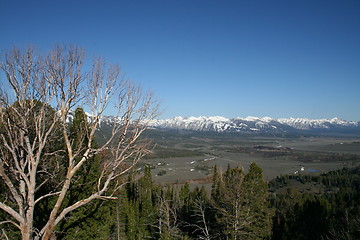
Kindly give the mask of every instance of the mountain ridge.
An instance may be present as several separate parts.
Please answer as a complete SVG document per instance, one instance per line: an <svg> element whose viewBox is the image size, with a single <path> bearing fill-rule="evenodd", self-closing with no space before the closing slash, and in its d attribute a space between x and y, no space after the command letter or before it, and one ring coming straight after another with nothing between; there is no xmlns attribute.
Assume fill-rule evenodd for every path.
<svg viewBox="0 0 360 240"><path fill-rule="evenodd" d="M360 133L360 122L352 121L347 121L336 117L331 119L320 119L298 118L282 118L256 117L250 116L245 118L239 117L230 119L219 116L215 116L209 117L202 116L198 117L177 117L169 119L161 119L151 120L149 126L153 128L164 129L186 130L197 131L224 132L253 133L287 133L303 131L310 132L314 131L333 132L350 132L352 131Z"/></svg>

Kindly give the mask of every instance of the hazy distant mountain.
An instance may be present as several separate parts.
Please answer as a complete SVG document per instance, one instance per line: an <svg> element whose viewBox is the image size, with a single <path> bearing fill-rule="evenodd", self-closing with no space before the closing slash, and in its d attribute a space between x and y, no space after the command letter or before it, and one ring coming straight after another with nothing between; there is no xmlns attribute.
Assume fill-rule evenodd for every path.
<svg viewBox="0 0 360 240"><path fill-rule="evenodd" d="M311 119L303 118L275 119L267 117L260 118L258 117L252 117L228 119L223 117L215 116L217 117L178 117L171 119L155 120L151 121L151 127L161 129L172 129L183 130L200 131L223 132L254 133L275 133L310 132L346 133L360 133L360 122L342 120L338 118L328 119Z"/></svg>

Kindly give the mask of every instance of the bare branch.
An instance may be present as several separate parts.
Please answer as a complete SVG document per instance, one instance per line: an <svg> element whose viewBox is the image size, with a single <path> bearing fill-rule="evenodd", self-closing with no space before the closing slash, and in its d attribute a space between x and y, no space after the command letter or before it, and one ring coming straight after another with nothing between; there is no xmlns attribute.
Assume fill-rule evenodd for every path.
<svg viewBox="0 0 360 240"><path fill-rule="evenodd" d="M4 210L6 212L12 216L14 218L21 224L25 223L24 222L24 221L23 217L12 208L9 206L1 202L0 203L0 209Z"/></svg>
<svg viewBox="0 0 360 240"><path fill-rule="evenodd" d="M43 195L37 199L35 200L34 204L36 204L43 199L51 196L58 195L60 194L60 191L52 193L50 193Z"/></svg>
<svg viewBox="0 0 360 240"><path fill-rule="evenodd" d="M13 221L9 220L4 221L0 222L0 225L9 223L13 225L19 229L20 231L21 229L21 228L18 224Z"/></svg>
<svg viewBox="0 0 360 240"><path fill-rule="evenodd" d="M2 229L2 234L5 238L6 240L10 240L9 239L5 231L5 229Z"/></svg>

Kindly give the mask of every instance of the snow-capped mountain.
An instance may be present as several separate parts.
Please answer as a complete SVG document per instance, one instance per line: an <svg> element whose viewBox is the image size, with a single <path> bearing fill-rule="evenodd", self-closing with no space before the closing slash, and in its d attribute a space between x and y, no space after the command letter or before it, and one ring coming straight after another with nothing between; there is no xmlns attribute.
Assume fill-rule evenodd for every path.
<svg viewBox="0 0 360 240"><path fill-rule="evenodd" d="M160 119L150 120L148 124L150 128L159 129L183 130L209 132L244 133L296 133L309 132L324 133L355 134L360 136L360 122L343 120L338 118L326 119L291 118L281 118L277 119L268 117L253 117L251 116L244 118L239 117L231 119L219 116L207 117L201 116L199 117L177 117L170 119ZM111 127L115 121L120 121L120 119L113 116L103 116L100 121L99 132L104 133L111 131ZM74 116L74 112L70 112L68 118L68 122L71 122ZM86 113L90 122L90 114Z"/></svg>
<svg viewBox="0 0 360 240"><path fill-rule="evenodd" d="M304 131L314 131L337 132L343 131L351 133L351 131L360 132L360 122L342 120L338 118L328 119L291 118L287 119L283 118L277 119L266 117L261 118L257 117L252 117L228 119L226 118L217 116L213 117L178 117L171 119L155 120L151 121L150 126L155 128L164 129L173 129L182 130L201 131L224 132L255 133L286 133Z"/></svg>

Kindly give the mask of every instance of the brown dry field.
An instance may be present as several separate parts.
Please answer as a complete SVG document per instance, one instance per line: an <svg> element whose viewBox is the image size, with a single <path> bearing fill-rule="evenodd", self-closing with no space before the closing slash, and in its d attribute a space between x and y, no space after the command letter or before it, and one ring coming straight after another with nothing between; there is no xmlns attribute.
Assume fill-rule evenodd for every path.
<svg viewBox="0 0 360 240"><path fill-rule="evenodd" d="M300 174L319 174L345 167L352 167L360 164L360 139L352 137L307 136L285 137L229 135L225 136L213 134L212 135L191 133L175 132L171 134L156 135L153 140L156 145L153 155L149 158L142 160L141 164L150 164L153 168L152 172L155 181L161 183L180 183L188 182L191 184L206 184L211 182L211 177L213 169L215 165L221 170L226 169L230 164L230 167L240 166L247 170L248 166L253 162L257 163L263 170L264 179L269 180L279 175L299 173Z"/></svg>

